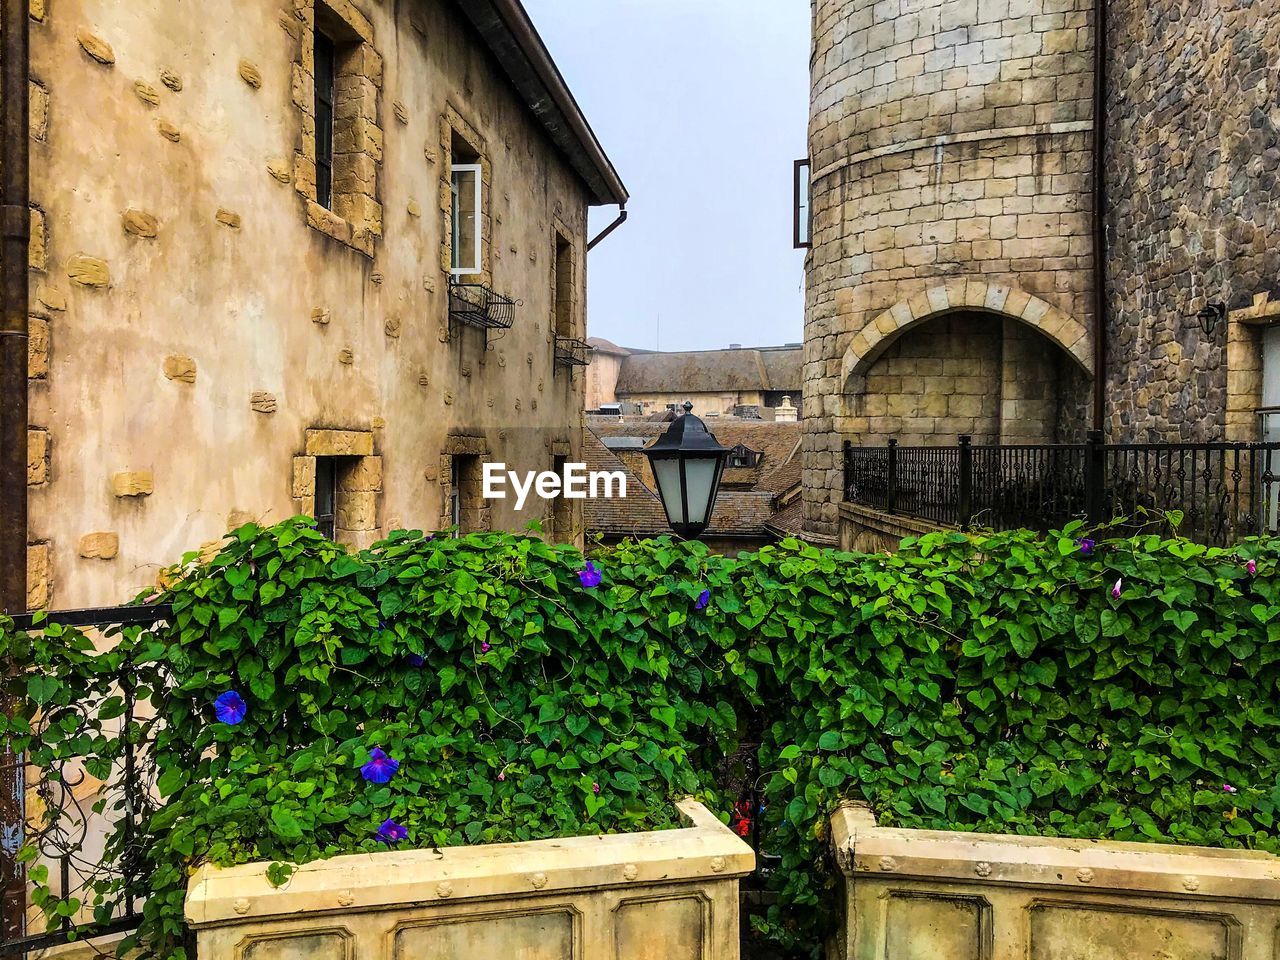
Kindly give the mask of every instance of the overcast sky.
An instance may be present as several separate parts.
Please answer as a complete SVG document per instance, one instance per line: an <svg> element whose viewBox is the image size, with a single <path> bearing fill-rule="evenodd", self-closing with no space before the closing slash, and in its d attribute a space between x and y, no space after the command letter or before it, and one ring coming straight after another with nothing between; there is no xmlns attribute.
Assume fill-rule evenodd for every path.
<svg viewBox="0 0 1280 960"><path fill-rule="evenodd" d="M591 252L588 282L589 333L628 346L662 350L723 348L732 342L752 346L801 341L803 258L792 246L791 178L794 160L805 155L808 100L809 0L524 0L525 6L630 193L629 221ZM592 212L592 235L613 220L617 208L599 208Z"/></svg>

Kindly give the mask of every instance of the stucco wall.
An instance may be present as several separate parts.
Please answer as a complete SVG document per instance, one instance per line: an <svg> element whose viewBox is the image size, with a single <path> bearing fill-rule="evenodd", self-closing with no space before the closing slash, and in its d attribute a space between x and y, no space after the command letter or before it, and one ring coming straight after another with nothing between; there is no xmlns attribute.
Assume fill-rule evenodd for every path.
<svg viewBox="0 0 1280 960"><path fill-rule="evenodd" d="M832 820L832 843L843 880L841 930L827 951L828 960L894 960L901 957L944 957L948 960L1137 960L1218 960L1275 957L1280 926L1280 858L1258 852L1139 843L1121 843L880 828L866 807L845 807Z"/></svg>
<svg viewBox="0 0 1280 960"><path fill-rule="evenodd" d="M597 349L593 354L591 363L586 370L586 378L585 405L587 410L594 410L605 404L611 404L617 402L615 389L623 357L617 354Z"/></svg>
<svg viewBox="0 0 1280 960"><path fill-rule="evenodd" d="M835 534L840 483L839 448L845 438L878 442L882 437L855 417L856 379L899 337L914 336L912 329L959 307L985 316L997 336L1006 317L1040 331L1035 362L1046 366L1065 355L1087 370L1093 354L1088 329L1090 305L1091 0L815 0L810 142L813 245L807 258L805 444L805 527L819 536ZM930 359L961 360L969 350L944 337ZM1016 405L997 413L1017 417Z"/></svg>
<svg viewBox="0 0 1280 960"><path fill-rule="evenodd" d="M41 337L32 384L32 602L64 607L120 601L154 579L159 567L247 518L278 520L308 506L304 469L300 488L293 457L306 454L308 428L328 428L368 435L378 476L361 479L361 540L398 526L434 529L447 522L448 453L480 451L519 470L550 469L554 454L579 456L584 376L552 365L552 272L557 228L574 243L575 335L585 336L586 192L449 0L332 2L334 9L365 21L371 36L360 97L368 122L360 131L372 193L349 244L332 239L333 223L308 224L305 106L311 95L307 41L315 0L244 0L215 4L62 0L32 6L33 143L32 192L38 224L32 255L32 301ZM481 148L487 179L486 266L498 291L523 301L510 332L449 329L443 240L448 218L447 120ZM521 516L497 502L489 519L495 527L520 527L551 508L538 499Z"/></svg>
<svg viewBox="0 0 1280 960"><path fill-rule="evenodd" d="M1118 441L1253 439L1253 411L1230 402L1228 371L1252 373L1257 350L1246 350L1231 363L1227 324L1206 336L1195 316L1208 301L1246 310L1261 293L1280 298L1280 6L1243 0L1110 0L1110 71L1107 94L1108 241L1108 435ZM1229 406L1238 406L1232 423L1225 417ZM1250 406L1261 403L1255 386Z"/></svg>

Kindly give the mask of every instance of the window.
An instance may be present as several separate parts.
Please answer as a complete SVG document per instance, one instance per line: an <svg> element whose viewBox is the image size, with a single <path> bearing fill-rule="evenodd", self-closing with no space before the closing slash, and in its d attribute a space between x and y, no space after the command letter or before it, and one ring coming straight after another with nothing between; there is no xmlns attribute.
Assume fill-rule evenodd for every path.
<svg viewBox="0 0 1280 960"><path fill-rule="evenodd" d="M562 494L552 500L552 535L558 542L568 542L572 535L572 520L573 512L572 501ZM564 456L553 456L552 470L561 480L561 492L565 487L565 477L568 457Z"/></svg>
<svg viewBox="0 0 1280 960"><path fill-rule="evenodd" d="M483 486L481 470L481 458L475 455L455 454L450 457L449 522L454 529L453 536L458 537L467 533L485 529L483 509Z"/></svg>
<svg viewBox="0 0 1280 960"><path fill-rule="evenodd" d="M573 250L570 240L558 233L556 235L554 269L555 284L554 293L554 331L556 337L571 338L575 335L573 309L574 301Z"/></svg>
<svg viewBox="0 0 1280 960"><path fill-rule="evenodd" d="M450 524L454 529L452 534L455 538L461 535L461 481L460 458L456 456L451 458L449 510Z"/></svg>
<svg viewBox="0 0 1280 960"><path fill-rule="evenodd" d="M338 490L338 457L317 457L315 461L315 499L314 516L318 530L322 535L331 540L335 539Z"/></svg>
<svg viewBox="0 0 1280 960"><path fill-rule="evenodd" d="M322 207L333 209L333 182L334 108L337 56L335 44L331 37L317 29L314 35L314 69L316 181L317 201Z"/></svg>
<svg viewBox="0 0 1280 960"><path fill-rule="evenodd" d="M811 210L810 195L811 191L810 170L810 161L805 159L795 161L793 189L794 200L793 245L796 249L811 248Z"/></svg>
<svg viewBox="0 0 1280 960"><path fill-rule="evenodd" d="M451 271L453 275L474 274L482 272L480 260L481 250L482 165L475 162L454 162L452 169L451 198L451 235L452 258Z"/></svg>
<svg viewBox="0 0 1280 960"><path fill-rule="evenodd" d="M730 450L725 466L732 468L753 468L758 465L762 457L761 452L755 451L743 444L739 444Z"/></svg>

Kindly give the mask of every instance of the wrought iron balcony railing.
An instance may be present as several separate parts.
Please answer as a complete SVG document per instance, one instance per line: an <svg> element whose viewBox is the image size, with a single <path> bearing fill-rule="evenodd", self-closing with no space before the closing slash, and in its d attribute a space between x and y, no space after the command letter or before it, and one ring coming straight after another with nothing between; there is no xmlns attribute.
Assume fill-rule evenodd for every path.
<svg viewBox="0 0 1280 960"><path fill-rule="evenodd" d="M455 321L483 329L509 329L514 320L514 309L521 302L500 294L483 284L451 283L449 287L449 316L451 321Z"/></svg>
<svg viewBox="0 0 1280 960"><path fill-rule="evenodd" d="M1137 529L1166 532L1168 514L1182 513L1181 534L1204 543L1226 545L1251 535L1280 532L1280 443L1158 443L1106 444L1097 436L1082 444L998 445L975 446L964 436L956 446L908 447L891 440L887 446L860 447L846 441L844 452L844 500L886 512L949 526L1049 530L1080 518L1096 524L1124 517Z"/></svg>
<svg viewBox="0 0 1280 960"><path fill-rule="evenodd" d="M556 363L565 366L587 366L591 361L594 349L583 340L556 336L555 341L554 358Z"/></svg>

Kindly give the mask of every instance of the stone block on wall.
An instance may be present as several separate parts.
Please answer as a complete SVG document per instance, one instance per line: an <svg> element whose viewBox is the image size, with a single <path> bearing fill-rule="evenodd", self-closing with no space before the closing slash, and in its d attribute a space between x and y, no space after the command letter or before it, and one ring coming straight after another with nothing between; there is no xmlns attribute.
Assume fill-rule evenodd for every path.
<svg viewBox="0 0 1280 960"><path fill-rule="evenodd" d="M81 558L107 560L115 558L119 551L119 539L118 534L111 532L95 532L82 536L79 543L78 551Z"/></svg>
<svg viewBox="0 0 1280 960"><path fill-rule="evenodd" d="M373 455L373 433L369 431L355 431L313 428L307 430L305 451L308 456L353 456L364 457Z"/></svg>
<svg viewBox="0 0 1280 960"><path fill-rule="evenodd" d="M42 484L49 480L50 451L49 431L43 429L33 428L28 430L27 485L32 486Z"/></svg>
<svg viewBox="0 0 1280 960"><path fill-rule="evenodd" d="M30 610L47 609L52 601L52 551L51 544L47 542L29 543L27 553L27 605Z"/></svg>
<svg viewBox="0 0 1280 960"><path fill-rule="evenodd" d="M44 319L32 316L29 320L28 355L28 379L43 379L48 376L50 359L49 328L48 322Z"/></svg>
<svg viewBox="0 0 1280 960"><path fill-rule="evenodd" d="M150 496L154 491L154 479L152 471L148 470L141 471L121 472L111 475L111 489L114 496L118 498L130 498Z"/></svg>

